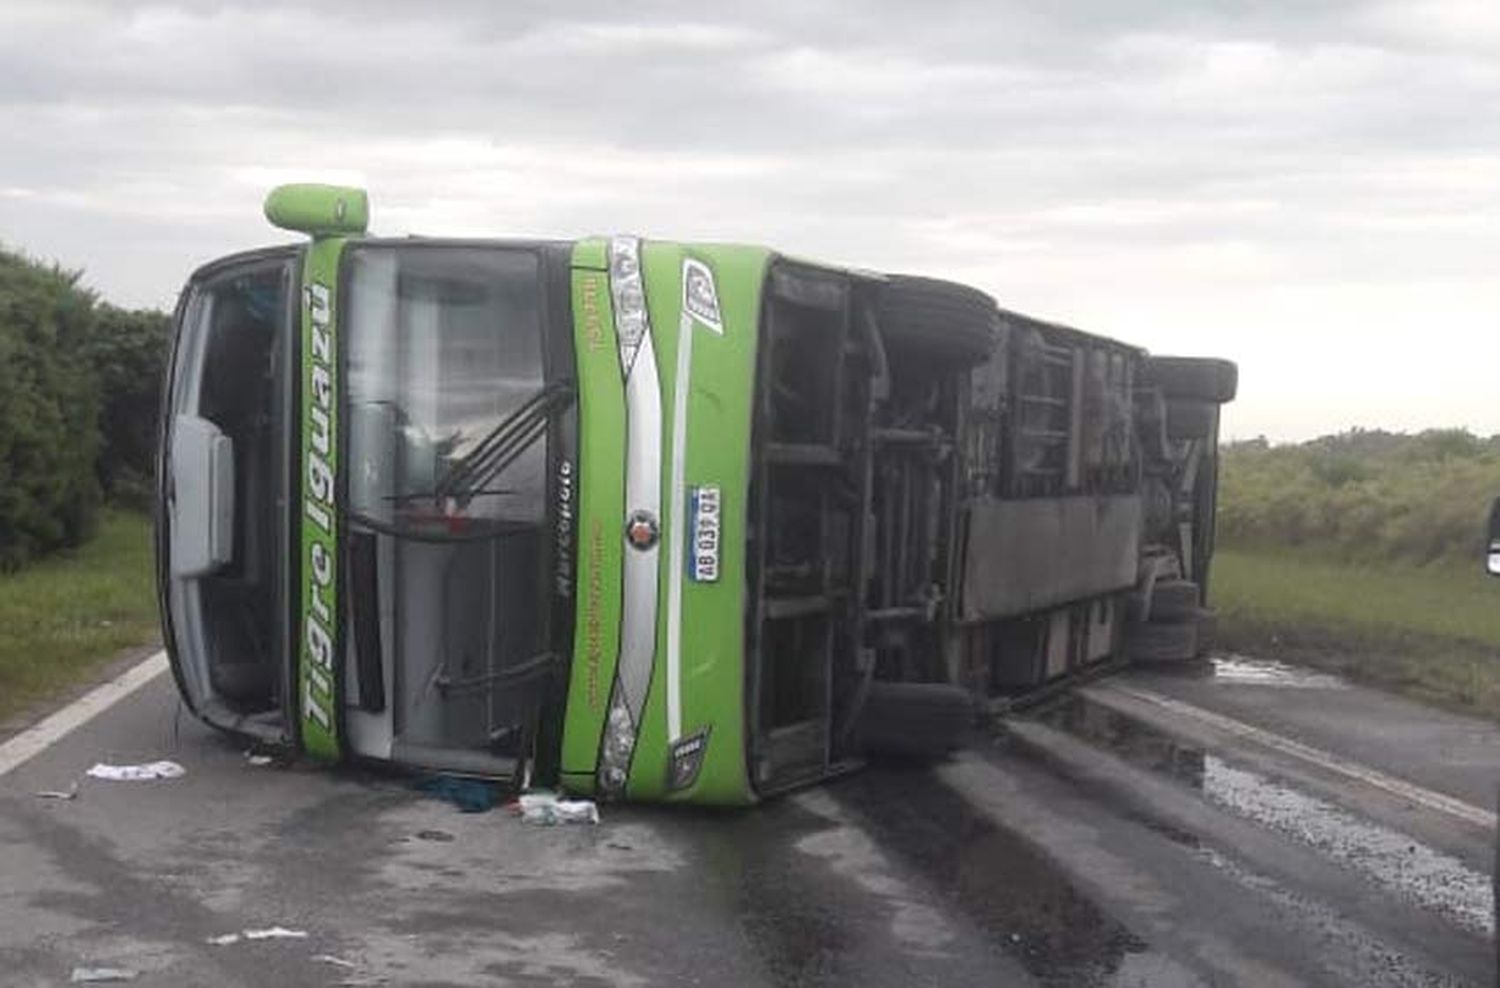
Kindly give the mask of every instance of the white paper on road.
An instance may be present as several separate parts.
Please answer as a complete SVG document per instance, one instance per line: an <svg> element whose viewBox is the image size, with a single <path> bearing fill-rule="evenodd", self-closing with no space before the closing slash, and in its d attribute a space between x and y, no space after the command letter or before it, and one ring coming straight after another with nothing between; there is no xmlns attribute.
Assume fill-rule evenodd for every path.
<svg viewBox="0 0 1500 988"><path fill-rule="evenodd" d="M308 936L307 931L297 930L276 926L263 929L248 929L244 931L244 938L249 941L254 941L270 939L302 939Z"/></svg>
<svg viewBox="0 0 1500 988"><path fill-rule="evenodd" d="M115 765L103 763L96 764L87 771L88 777L117 781L146 781L178 778L186 774L185 768L176 762L165 760L136 765Z"/></svg>
<svg viewBox="0 0 1500 988"><path fill-rule="evenodd" d="M132 970L102 967L98 968L75 967L71 972L70 983L103 983L133 981L137 976L137 972Z"/></svg>
<svg viewBox="0 0 1500 988"><path fill-rule="evenodd" d="M233 932L210 937L206 941L209 945L222 946L232 945L241 941L258 941L274 939L305 939L308 935L307 931L291 929L279 926L260 929L247 929L240 932Z"/></svg>
<svg viewBox="0 0 1500 988"><path fill-rule="evenodd" d="M354 962L334 955L326 954L318 954L311 959L315 962L323 963L347 969L353 969L358 966Z"/></svg>
<svg viewBox="0 0 1500 988"><path fill-rule="evenodd" d="M599 824L600 818L596 804L590 800L573 800L562 798L553 793L546 792L525 793L518 797L519 811L524 822L542 825L551 825L572 823Z"/></svg>

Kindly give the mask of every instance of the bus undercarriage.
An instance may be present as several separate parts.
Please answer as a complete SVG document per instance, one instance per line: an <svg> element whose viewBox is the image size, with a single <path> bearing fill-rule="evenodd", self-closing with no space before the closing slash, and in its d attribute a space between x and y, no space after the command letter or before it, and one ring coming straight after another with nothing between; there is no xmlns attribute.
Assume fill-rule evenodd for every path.
<svg viewBox="0 0 1500 988"><path fill-rule="evenodd" d="M976 708L1003 706L1130 651L1146 661L1196 657L1212 543L1218 404L1233 397L1234 368L1223 361L1149 357L1134 347L998 310L986 295L963 286L919 278L865 279L782 262L768 275L761 329L749 532L751 597L746 616L752 773L761 792L793 786L877 751L927 755L955 742Z"/></svg>

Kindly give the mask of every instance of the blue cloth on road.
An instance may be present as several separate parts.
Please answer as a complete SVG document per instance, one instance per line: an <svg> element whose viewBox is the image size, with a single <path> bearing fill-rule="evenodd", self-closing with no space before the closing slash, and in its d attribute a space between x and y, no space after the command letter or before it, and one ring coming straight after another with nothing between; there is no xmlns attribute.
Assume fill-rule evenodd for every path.
<svg viewBox="0 0 1500 988"><path fill-rule="evenodd" d="M486 812L494 808L496 801L495 785L480 780L446 775L435 775L419 781L415 787L435 798L450 802L466 813Z"/></svg>

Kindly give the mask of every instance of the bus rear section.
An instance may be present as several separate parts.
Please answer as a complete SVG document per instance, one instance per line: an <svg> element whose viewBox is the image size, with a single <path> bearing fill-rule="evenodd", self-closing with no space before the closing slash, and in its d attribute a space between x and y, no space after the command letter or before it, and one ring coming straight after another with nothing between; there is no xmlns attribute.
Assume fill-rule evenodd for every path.
<svg viewBox="0 0 1500 988"><path fill-rule="evenodd" d="M758 792L774 792L856 765L872 750L929 756L957 743L978 711L1002 707L1133 651L1147 659L1182 660L1198 655L1212 542L1219 404L1233 397L1234 367L1225 361L1151 357L1136 347L1002 310L979 290L931 279L865 276L781 260L766 281L758 364L748 533L750 594L746 612L749 763Z"/></svg>

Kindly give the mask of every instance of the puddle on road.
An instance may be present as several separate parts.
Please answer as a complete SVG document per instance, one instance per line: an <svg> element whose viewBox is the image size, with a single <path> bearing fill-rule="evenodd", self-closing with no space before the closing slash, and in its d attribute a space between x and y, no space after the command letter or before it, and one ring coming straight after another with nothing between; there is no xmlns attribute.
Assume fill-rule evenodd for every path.
<svg viewBox="0 0 1500 988"><path fill-rule="evenodd" d="M1043 986L1094 988L1176 983L1182 968L1105 913L1071 882L1064 871L1029 843L975 811L960 795L922 770L869 771L830 786L830 794L859 817L860 826L872 835L881 847L928 878Z"/></svg>
<svg viewBox="0 0 1500 988"><path fill-rule="evenodd" d="M1151 771L1167 775L1200 790L1204 787L1206 753L1203 748L1185 743L1141 721L1074 694L1056 704L1034 712L1034 719L1093 744Z"/></svg>
<svg viewBox="0 0 1500 988"><path fill-rule="evenodd" d="M1434 849L1401 832L1365 820L1330 803L1226 763L1213 755L1205 756L1203 793L1212 801L1252 821L1292 837L1344 865L1363 874L1412 903L1442 915L1470 930L1488 935L1494 930L1491 878L1472 869L1453 856Z"/></svg>
<svg viewBox="0 0 1500 988"><path fill-rule="evenodd" d="M1262 660L1231 654L1210 658L1210 674L1213 679L1227 683L1298 689L1346 689L1349 683L1337 676L1289 665L1275 660Z"/></svg>
<svg viewBox="0 0 1500 988"><path fill-rule="evenodd" d="M1321 960L1327 972L1345 983L1388 986L1392 988L1460 988L1467 983L1447 974L1426 969L1387 945L1378 935L1359 924L1349 921L1328 906L1292 892L1270 877L1255 872L1211 849L1201 848L1198 857L1243 887L1268 899L1283 913L1296 918L1298 927L1307 932L1321 945Z"/></svg>
<svg viewBox="0 0 1500 988"><path fill-rule="evenodd" d="M1229 762L1139 721L1075 695L1035 715L1038 720L1113 753L1131 763L1172 778L1201 792L1208 801L1240 817L1292 838L1387 889L1408 902L1441 915L1468 930L1490 935L1494 930L1492 878L1473 869L1455 857L1425 845L1409 835L1369 821L1320 798Z"/></svg>

